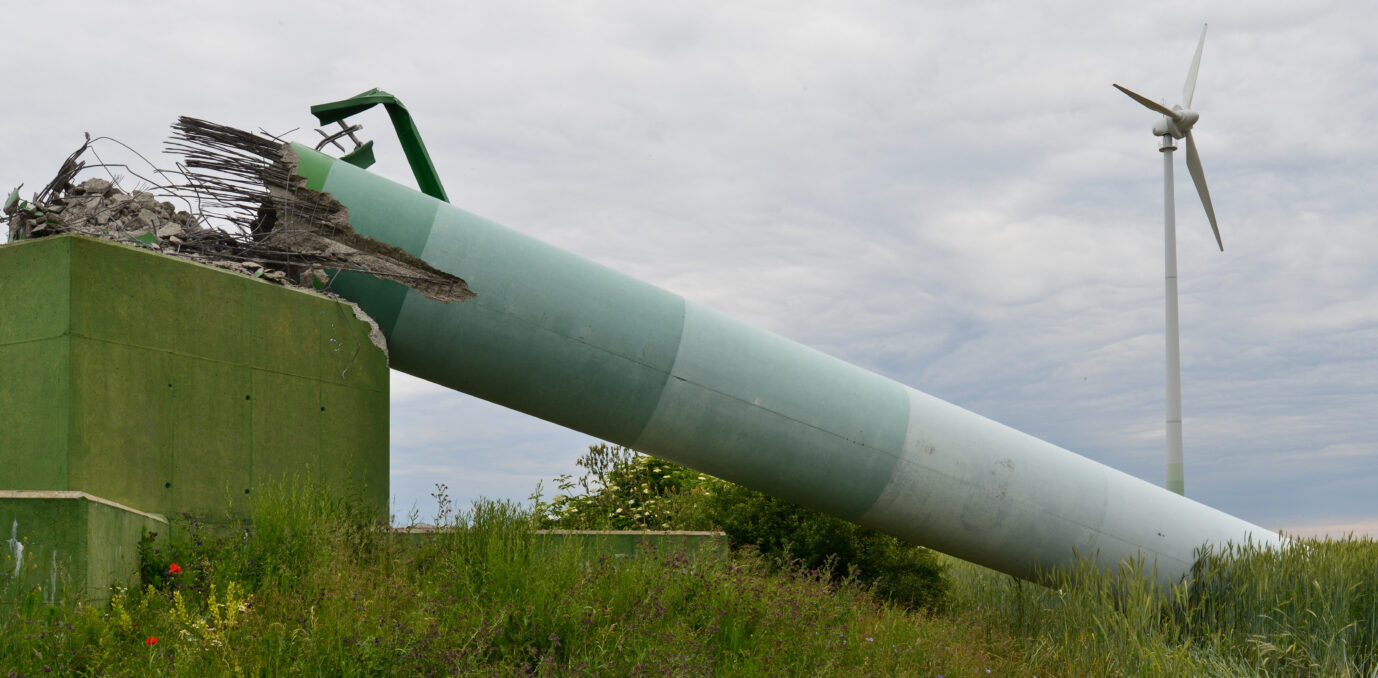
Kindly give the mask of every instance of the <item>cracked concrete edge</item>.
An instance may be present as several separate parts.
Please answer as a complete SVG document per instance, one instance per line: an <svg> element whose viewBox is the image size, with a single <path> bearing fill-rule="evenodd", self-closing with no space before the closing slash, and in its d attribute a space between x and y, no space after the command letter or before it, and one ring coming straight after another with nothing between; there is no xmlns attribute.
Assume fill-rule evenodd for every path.
<svg viewBox="0 0 1378 678"><path fill-rule="evenodd" d="M368 274L403 284L426 297L443 303L460 302L476 296L463 279L433 267L421 259L395 246L358 234L349 224L348 209L328 194L307 188L307 180L296 172L300 159L288 143L280 148L280 162L284 163L294 179L290 187L267 187L280 223L288 224L289 228L279 230L276 226L269 237L276 243L285 247L321 250L343 258ZM305 219L294 218L300 214L310 215ZM302 228L290 228L298 223Z"/></svg>
<svg viewBox="0 0 1378 678"><path fill-rule="evenodd" d="M351 310L356 318L363 322L367 323L370 327L369 336L370 341L382 351L386 359L391 360L386 338L380 327L376 321L356 304L345 300L340 300L340 303L346 304Z"/></svg>

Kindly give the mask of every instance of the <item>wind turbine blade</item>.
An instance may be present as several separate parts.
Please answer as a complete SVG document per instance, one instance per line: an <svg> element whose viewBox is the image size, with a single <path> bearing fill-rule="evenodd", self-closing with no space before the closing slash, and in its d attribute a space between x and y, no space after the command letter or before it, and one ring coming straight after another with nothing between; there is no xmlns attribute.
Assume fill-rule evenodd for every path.
<svg viewBox="0 0 1378 678"><path fill-rule="evenodd" d="M1179 113L1168 108L1143 96L1133 92L1117 84L1113 84L1114 87L1144 106L1168 117L1176 121L1180 121L1182 117Z"/></svg>
<svg viewBox="0 0 1378 678"><path fill-rule="evenodd" d="M1208 23L1203 28L1184 86L1182 98L1182 107L1190 109L1192 105L1194 90L1196 86L1197 76L1204 45Z"/></svg>
<svg viewBox="0 0 1378 678"><path fill-rule="evenodd" d="M1185 133L1186 145L1186 161L1189 171L1205 210L1219 247L1223 252L1223 244L1217 224L1199 156L1195 143L1190 131Z"/></svg>

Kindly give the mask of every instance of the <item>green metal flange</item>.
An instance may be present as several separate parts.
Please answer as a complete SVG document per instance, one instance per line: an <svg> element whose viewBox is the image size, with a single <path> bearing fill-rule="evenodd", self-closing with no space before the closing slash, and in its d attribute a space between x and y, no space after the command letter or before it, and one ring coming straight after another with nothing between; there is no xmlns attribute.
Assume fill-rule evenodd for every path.
<svg viewBox="0 0 1378 678"><path fill-rule="evenodd" d="M370 140L340 158L343 161L364 169L373 165L376 161L373 151L373 141Z"/></svg>
<svg viewBox="0 0 1378 678"><path fill-rule="evenodd" d="M414 175L422 192L445 202L450 202L413 120L406 108L394 95L374 88L348 99L312 106L311 111L323 126L336 123L379 104L383 105L389 115ZM371 165L373 160L371 141L341 159L361 167Z"/></svg>

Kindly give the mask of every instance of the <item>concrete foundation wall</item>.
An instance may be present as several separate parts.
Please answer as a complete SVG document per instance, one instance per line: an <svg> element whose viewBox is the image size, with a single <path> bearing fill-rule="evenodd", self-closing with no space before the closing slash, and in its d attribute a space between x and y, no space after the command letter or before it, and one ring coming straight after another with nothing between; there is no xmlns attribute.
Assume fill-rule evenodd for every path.
<svg viewBox="0 0 1378 678"><path fill-rule="evenodd" d="M55 604L77 600L99 600L108 598L112 584L137 585L139 566L138 543L146 532L167 536L167 522L163 517L145 513L79 492L0 491L0 586L0 603L31 592L38 594L43 602Z"/></svg>
<svg viewBox="0 0 1378 678"><path fill-rule="evenodd" d="M369 329L344 303L131 247L77 236L62 236L0 246L0 490L58 490L86 492L143 511L171 515L187 512L209 515L241 510L255 488L289 475L337 486L360 487L383 519L388 503L388 369L386 355L368 339Z"/></svg>

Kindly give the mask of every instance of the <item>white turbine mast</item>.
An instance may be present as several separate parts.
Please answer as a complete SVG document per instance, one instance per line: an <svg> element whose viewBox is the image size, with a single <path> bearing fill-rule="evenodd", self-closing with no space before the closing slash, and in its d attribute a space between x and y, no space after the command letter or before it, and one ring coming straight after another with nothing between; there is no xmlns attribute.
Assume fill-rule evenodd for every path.
<svg viewBox="0 0 1378 678"><path fill-rule="evenodd" d="M1167 447L1166 488L1184 495L1184 483L1181 418L1180 355L1178 321L1178 296L1172 152L1176 150L1175 140L1185 138L1187 167L1194 183L1219 247L1224 250L1200 160L1191 131L1200 115L1191 108L1206 32L1204 26L1184 85L1181 104L1169 108L1117 84L1112 86L1147 108L1165 116L1153 125L1153 134L1162 138L1159 150L1163 153L1164 169L1166 332L1166 443Z"/></svg>

